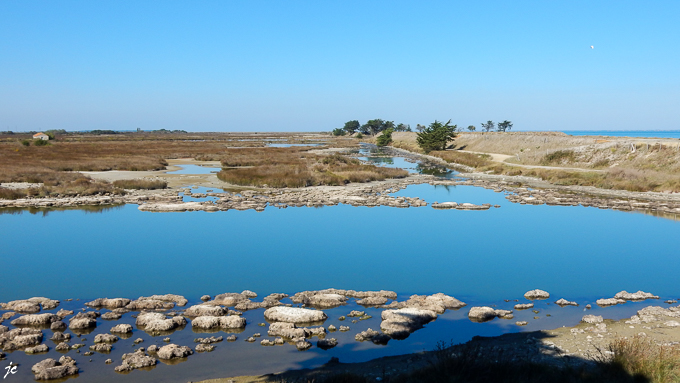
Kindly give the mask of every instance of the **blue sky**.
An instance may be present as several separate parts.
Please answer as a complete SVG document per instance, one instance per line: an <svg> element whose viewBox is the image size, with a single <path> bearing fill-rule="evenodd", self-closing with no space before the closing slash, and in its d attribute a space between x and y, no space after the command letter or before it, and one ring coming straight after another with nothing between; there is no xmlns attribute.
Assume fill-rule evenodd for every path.
<svg viewBox="0 0 680 383"><path fill-rule="evenodd" d="M515 130L591 130L680 129L680 1L535 1L341 1L26 1L4 0L0 2L0 130L179 129L190 131L327 131L343 125L346 120L379 118L415 125L450 119L461 127L486 121L512 120Z"/></svg>

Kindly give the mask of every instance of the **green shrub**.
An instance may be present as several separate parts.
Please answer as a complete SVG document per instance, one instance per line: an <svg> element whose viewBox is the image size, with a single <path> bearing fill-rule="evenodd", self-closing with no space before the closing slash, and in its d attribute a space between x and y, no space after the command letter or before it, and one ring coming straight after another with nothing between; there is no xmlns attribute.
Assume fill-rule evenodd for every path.
<svg viewBox="0 0 680 383"><path fill-rule="evenodd" d="M34 145L37 146L46 146L50 145L49 141L47 140L38 139L34 140Z"/></svg>
<svg viewBox="0 0 680 383"><path fill-rule="evenodd" d="M30 140L24 139L26 140L22 140L21 143L24 146L30 146Z"/></svg>

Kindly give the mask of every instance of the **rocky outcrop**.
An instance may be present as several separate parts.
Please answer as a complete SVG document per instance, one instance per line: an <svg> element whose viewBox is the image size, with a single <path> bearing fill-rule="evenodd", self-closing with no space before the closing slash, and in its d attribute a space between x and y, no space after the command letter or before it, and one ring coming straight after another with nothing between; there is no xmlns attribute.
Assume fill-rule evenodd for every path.
<svg viewBox="0 0 680 383"><path fill-rule="evenodd" d="M117 342L119 338L115 335L111 334L97 334L94 339L94 343L113 343Z"/></svg>
<svg viewBox="0 0 680 383"><path fill-rule="evenodd" d="M603 318L602 316L588 315L584 315L581 321L585 323L592 324L602 323L603 322Z"/></svg>
<svg viewBox="0 0 680 383"><path fill-rule="evenodd" d="M567 306L579 306L579 304L577 302L569 301L563 298L562 298L558 300L554 303L562 307Z"/></svg>
<svg viewBox="0 0 680 383"><path fill-rule="evenodd" d="M680 307L663 308L658 306L648 306L638 311L636 315L632 317L629 321L626 321L627 324L636 324L658 322L670 318L680 318ZM677 327L670 321L663 324L667 327Z"/></svg>
<svg viewBox="0 0 680 383"><path fill-rule="evenodd" d="M72 330L80 330L92 328L96 327L97 323L96 319L100 314L96 312L80 312L69 319L69 328Z"/></svg>
<svg viewBox="0 0 680 383"><path fill-rule="evenodd" d="M650 293L642 292L644 291L639 291L635 293L629 293L625 290L618 293L613 297L616 299L620 299L628 301L640 301L648 299L659 299L659 296L656 296Z"/></svg>
<svg viewBox="0 0 680 383"><path fill-rule="evenodd" d="M115 367L115 372L126 372L131 371L134 369L146 367L155 366L157 362L157 359L146 355L144 351L140 350L135 351L137 352L131 353L123 354L121 360L122 358L122 365Z"/></svg>
<svg viewBox="0 0 680 383"><path fill-rule="evenodd" d="M517 310L523 310L530 309L534 307L534 303L526 303L524 304L518 304L514 305L514 309Z"/></svg>
<svg viewBox="0 0 680 383"><path fill-rule="evenodd" d="M61 303L57 300L52 300L48 298L40 297L34 297L24 300L19 300L13 301L6 303L0 303L0 309L5 310L10 310L15 311L21 313L36 313L40 311L41 307L45 310L50 310L55 308Z"/></svg>
<svg viewBox="0 0 680 383"><path fill-rule="evenodd" d="M191 323L193 329L204 329L206 330L218 328L227 329L233 329L244 328L246 325L246 319L236 315L232 315L228 316L202 316L194 318Z"/></svg>
<svg viewBox="0 0 680 383"><path fill-rule="evenodd" d="M297 293L292 297L290 298L293 303L302 304L322 308L331 308L343 305L348 299L347 297L341 294L333 293L325 293L309 291Z"/></svg>
<svg viewBox="0 0 680 383"><path fill-rule="evenodd" d="M51 338L50 339L56 342L64 341L66 340L70 340L72 334L60 332L54 332Z"/></svg>
<svg viewBox="0 0 680 383"><path fill-rule="evenodd" d="M542 300L547 299L551 296L550 295L549 293L543 290L535 289L536 290L531 290L526 292L523 296L527 299L534 300Z"/></svg>
<svg viewBox="0 0 680 383"><path fill-rule="evenodd" d="M277 336L290 339L301 338L308 338L314 336L324 336L326 332L325 327L307 328L298 328L295 324L286 322L276 322L271 324L268 331L268 335L275 337Z"/></svg>
<svg viewBox="0 0 680 383"><path fill-rule="evenodd" d="M508 310L499 310L483 306L485 307L472 307L468 315L469 319L474 322L484 322L492 320L497 317L504 319L513 319L512 311Z"/></svg>
<svg viewBox="0 0 680 383"><path fill-rule="evenodd" d="M298 324L303 323L321 322L327 320L327 315L321 311L301 308L285 307L279 307L268 308L264 313L266 319L273 322L286 322Z"/></svg>
<svg viewBox="0 0 680 383"><path fill-rule="evenodd" d="M323 350L327 350L336 346L337 346L338 342L336 338L329 338L327 339L319 339L317 342L317 347L323 349Z"/></svg>
<svg viewBox="0 0 680 383"><path fill-rule="evenodd" d="M59 320L58 321L52 322L50 326L50 329L53 331L62 331L66 330L67 326L63 321Z"/></svg>
<svg viewBox="0 0 680 383"><path fill-rule="evenodd" d="M49 313L45 313L41 314L30 314L21 316L15 319L10 322L13 326L49 326L51 323L59 321L60 319L57 315Z"/></svg>
<svg viewBox="0 0 680 383"><path fill-rule="evenodd" d="M394 310L384 310L381 315L382 321L380 327L383 332L393 338L398 339L404 339L416 330L421 328L427 323L436 319L437 315L434 311L414 308L405 308Z"/></svg>
<svg viewBox="0 0 680 383"><path fill-rule="evenodd" d="M86 306L97 308L101 308L101 307L109 309L121 308L127 306L132 300L125 298L111 298L113 299L105 298L99 298L89 302L85 303Z"/></svg>
<svg viewBox="0 0 680 383"><path fill-rule="evenodd" d="M108 343L98 343L94 345L92 345L88 348L92 351L94 351L102 353L109 353L112 349L112 345Z"/></svg>
<svg viewBox="0 0 680 383"><path fill-rule="evenodd" d="M59 360L59 362L51 358L46 359L33 365L31 369L36 380L46 380L61 379L78 374L79 370L74 360L67 356L62 356Z"/></svg>
<svg viewBox="0 0 680 383"><path fill-rule="evenodd" d="M614 298L607 298L605 299L600 299L596 300L596 304L602 307L612 306L614 305L626 303L626 300L622 299Z"/></svg>
<svg viewBox="0 0 680 383"><path fill-rule="evenodd" d="M190 317L211 316L223 316L228 314L228 309L220 306L206 305L195 305L188 308L183 314Z"/></svg>
<svg viewBox="0 0 680 383"><path fill-rule="evenodd" d="M0 348L4 351L10 351L38 345L43 341L43 335L41 330L32 328L20 328L9 330L4 326L0 326L0 328L4 328L0 332Z"/></svg>
<svg viewBox="0 0 680 383"><path fill-rule="evenodd" d="M368 329L359 333L355 335L355 340L362 342L365 341L370 341L375 344L386 345L391 338L390 336L368 328Z"/></svg>
<svg viewBox="0 0 680 383"><path fill-rule="evenodd" d="M184 358L188 356L193 354L193 350L187 346L179 346L175 344L170 344L162 347L158 350L156 354L159 359L167 360L171 359Z"/></svg>
<svg viewBox="0 0 680 383"><path fill-rule="evenodd" d="M492 205L488 203L480 205L476 205L471 203L467 203L447 202L440 203L434 202L431 206L436 209L447 209L470 210L488 210Z"/></svg>
<svg viewBox="0 0 680 383"><path fill-rule="evenodd" d="M49 347L45 344L41 344L33 347L28 347L24 350L26 354L33 354L44 353L49 351Z"/></svg>
<svg viewBox="0 0 680 383"><path fill-rule="evenodd" d="M222 336L216 337L215 336L211 336L211 337L202 338L198 338L194 339L194 342L201 344L210 344L224 341Z"/></svg>
<svg viewBox="0 0 680 383"><path fill-rule="evenodd" d="M112 333L127 334L132 333L133 329L132 325L126 324L120 324L111 328L110 332Z"/></svg>
<svg viewBox="0 0 680 383"><path fill-rule="evenodd" d="M167 318L164 314L152 312L144 312L139 314L136 320L136 324L138 328L144 331L154 333L167 332L186 325L187 323L186 319L182 316L178 316Z"/></svg>
<svg viewBox="0 0 680 383"><path fill-rule="evenodd" d="M424 295L412 295L406 302L399 302L395 301L387 305L381 307L390 309L413 308L433 311L436 313L440 314L444 313L447 309L451 309L455 310L460 308L466 306L466 303L462 302L455 298L442 293L439 293L428 296Z"/></svg>

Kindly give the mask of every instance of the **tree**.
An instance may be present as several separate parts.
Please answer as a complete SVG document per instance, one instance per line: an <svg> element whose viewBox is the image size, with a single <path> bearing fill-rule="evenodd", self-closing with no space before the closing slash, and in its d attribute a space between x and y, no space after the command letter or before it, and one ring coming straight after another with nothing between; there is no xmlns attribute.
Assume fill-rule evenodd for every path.
<svg viewBox="0 0 680 383"><path fill-rule="evenodd" d="M377 141L376 139L377 146L386 146L392 142L392 134L394 130L392 129L388 129L383 131L381 135L377 137Z"/></svg>
<svg viewBox="0 0 680 383"><path fill-rule="evenodd" d="M337 128L333 130L332 133L335 136L344 136L346 133L347 132L343 129Z"/></svg>
<svg viewBox="0 0 680 383"><path fill-rule="evenodd" d="M485 123L481 123L481 128L487 132L488 132L494 129L495 125L493 121L490 120Z"/></svg>
<svg viewBox="0 0 680 383"><path fill-rule="evenodd" d="M419 132L423 132L424 129L426 129L426 126L418 124L417 123L416 130Z"/></svg>
<svg viewBox="0 0 680 383"><path fill-rule="evenodd" d="M409 125L401 123L394 128L394 131L401 132L411 132L411 130L410 125Z"/></svg>
<svg viewBox="0 0 680 383"><path fill-rule="evenodd" d="M470 125L466 128L471 132L472 132L476 131L476 127L474 125Z"/></svg>
<svg viewBox="0 0 680 383"><path fill-rule="evenodd" d="M350 135L354 134L359 129L361 125L358 120L351 120L347 122L346 122L343 129Z"/></svg>
<svg viewBox="0 0 680 383"><path fill-rule="evenodd" d="M422 132L417 133L417 144L427 153L434 150L445 150L449 140L453 139L456 135L457 125L451 125L451 120L444 124L436 120L426 128L424 128Z"/></svg>
<svg viewBox="0 0 680 383"><path fill-rule="evenodd" d="M499 122L497 126L497 130L500 132L506 132L506 131L511 129L513 125L511 121L506 120L502 122Z"/></svg>
<svg viewBox="0 0 680 383"><path fill-rule="evenodd" d="M364 134L374 135L380 132L384 131L388 129L395 129L394 121L384 121L381 119L374 119L368 121L360 127L360 131Z"/></svg>

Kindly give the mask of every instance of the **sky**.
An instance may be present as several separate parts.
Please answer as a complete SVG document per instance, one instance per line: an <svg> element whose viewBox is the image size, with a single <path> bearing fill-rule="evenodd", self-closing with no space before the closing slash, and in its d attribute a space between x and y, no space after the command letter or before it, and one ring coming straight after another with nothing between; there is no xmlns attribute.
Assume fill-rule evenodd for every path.
<svg viewBox="0 0 680 383"><path fill-rule="evenodd" d="M346 121L378 118L412 125L449 120L462 127L488 121L512 120L514 130L680 130L680 1L422 1L237 1L1 0L0 5L0 130L178 129L192 131L328 131L343 126Z"/></svg>

